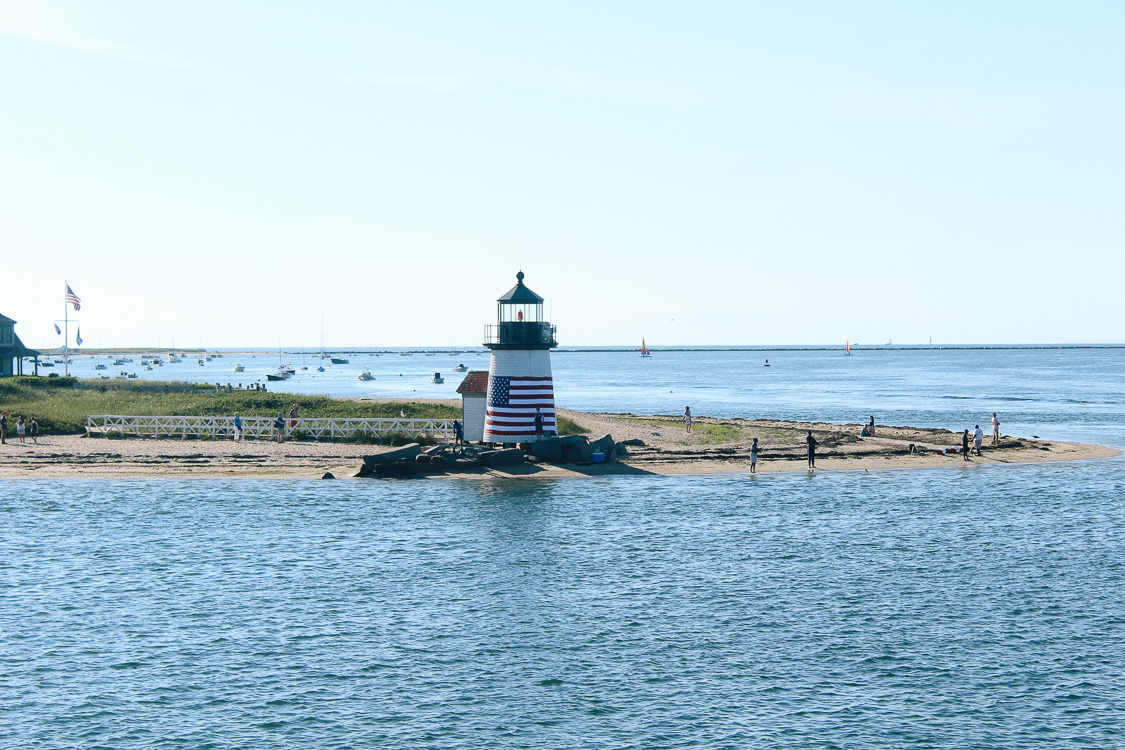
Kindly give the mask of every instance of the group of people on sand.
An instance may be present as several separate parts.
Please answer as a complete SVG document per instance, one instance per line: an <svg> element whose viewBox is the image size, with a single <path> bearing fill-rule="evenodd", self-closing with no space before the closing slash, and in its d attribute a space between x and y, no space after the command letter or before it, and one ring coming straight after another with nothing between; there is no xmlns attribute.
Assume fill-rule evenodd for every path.
<svg viewBox="0 0 1125 750"><path fill-rule="evenodd" d="M19 415L14 424L16 435L20 444L25 444L25 436L29 436L33 441L34 444L38 444L39 426L37 421L33 416L30 420L26 420L24 416ZM0 415L0 445L6 445L7 441L9 426L9 415L8 411L3 411Z"/></svg>
<svg viewBox="0 0 1125 750"><path fill-rule="evenodd" d="M816 450L818 442L810 429L806 435L808 469L815 469ZM750 473L756 473L756 467L760 450L757 436L752 441L750 452ZM992 441L992 446L998 446L1000 439L1000 424L997 413L993 412L991 420L993 430ZM978 423L975 428L972 439L977 455L980 457L984 434ZM861 437L874 437L876 433L875 417L871 415L867 424L864 425L860 433ZM969 429L963 432L961 440L962 446L961 451L965 461L969 461L970 445ZM687 432L692 433L692 416L690 406L685 406L684 417Z"/></svg>
<svg viewBox="0 0 1125 750"><path fill-rule="evenodd" d="M975 426L972 438L973 446L978 457L982 455L981 450L984 434L979 424ZM997 413L993 413L991 420L993 431L991 446L998 446L1000 438L1000 424ZM970 450L969 435L969 430L966 428L962 434L961 439L961 451L964 461L969 461Z"/></svg>

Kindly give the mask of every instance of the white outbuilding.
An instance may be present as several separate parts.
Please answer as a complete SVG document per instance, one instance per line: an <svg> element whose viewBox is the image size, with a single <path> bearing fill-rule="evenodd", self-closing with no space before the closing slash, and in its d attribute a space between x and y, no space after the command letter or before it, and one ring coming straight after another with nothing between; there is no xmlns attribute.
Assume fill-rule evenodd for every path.
<svg viewBox="0 0 1125 750"><path fill-rule="evenodd" d="M464 429L464 438L466 442L482 442L484 438L486 415L486 400L489 372L485 371L469 371L464 379L457 389L457 393L462 394L463 404L463 414L462 421Z"/></svg>

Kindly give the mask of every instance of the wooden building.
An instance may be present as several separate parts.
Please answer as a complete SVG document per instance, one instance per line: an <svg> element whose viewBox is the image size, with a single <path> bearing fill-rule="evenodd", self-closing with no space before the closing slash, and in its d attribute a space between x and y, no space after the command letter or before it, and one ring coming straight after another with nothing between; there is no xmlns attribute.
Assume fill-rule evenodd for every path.
<svg viewBox="0 0 1125 750"><path fill-rule="evenodd" d="M23 375L23 359L28 357L34 360L34 374L38 375L38 359L39 352L27 348L15 333L14 328L16 321L0 314L0 376Z"/></svg>
<svg viewBox="0 0 1125 750"><path fill-rule="evenodd" d="M489 371L469 371L456 391L462 395L463 403L463 412L462 421L464 429L464 438L466 442L482 442L484 438L486 415L486 400Z"/></svg>

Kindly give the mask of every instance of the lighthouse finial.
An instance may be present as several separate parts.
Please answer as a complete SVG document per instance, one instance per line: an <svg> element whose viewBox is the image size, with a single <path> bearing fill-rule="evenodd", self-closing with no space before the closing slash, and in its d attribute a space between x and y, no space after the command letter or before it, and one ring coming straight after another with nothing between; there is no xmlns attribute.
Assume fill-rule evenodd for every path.
<svg viewBox="0 0 1125 750"><path fill-rule="evenodd" d="M521 269L517 274L516 276L518 284L519 285L523 285L524 274Z"/></svg>

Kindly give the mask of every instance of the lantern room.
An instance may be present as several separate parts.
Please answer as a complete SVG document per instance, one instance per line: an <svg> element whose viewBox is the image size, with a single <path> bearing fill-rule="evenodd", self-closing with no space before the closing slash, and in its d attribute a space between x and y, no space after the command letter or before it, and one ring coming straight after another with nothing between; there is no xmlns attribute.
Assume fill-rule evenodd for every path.
<svg viewBox="0 0 1125 750"><path fill-rule="evenodd" d="M497 299L497 325L486 325L484 345L492 349L549 349L558 345L555 339L555 327L544 319L542 298L523 284L524 275L521 271L516 274L517 285Z"/></svg>

